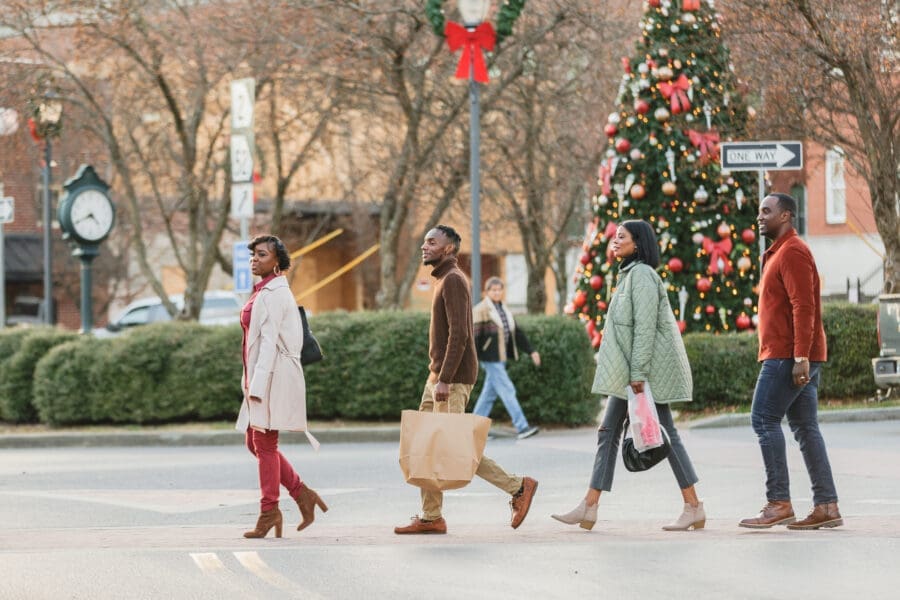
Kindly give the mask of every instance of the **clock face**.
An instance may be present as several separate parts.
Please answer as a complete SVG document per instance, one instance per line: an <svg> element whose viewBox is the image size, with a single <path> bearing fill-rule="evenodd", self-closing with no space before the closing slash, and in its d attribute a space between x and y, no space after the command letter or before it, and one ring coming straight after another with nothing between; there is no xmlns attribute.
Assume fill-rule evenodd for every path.
<svg viewBox="0 0 900 600"><path fill-rule="evenodd" d="M89 189L82 192L73 198L70 213L70 219L75 234L84 240L90 242L102 240L112 228L114 216L112 205L107 196L98 190L94 189Z"/></svg>

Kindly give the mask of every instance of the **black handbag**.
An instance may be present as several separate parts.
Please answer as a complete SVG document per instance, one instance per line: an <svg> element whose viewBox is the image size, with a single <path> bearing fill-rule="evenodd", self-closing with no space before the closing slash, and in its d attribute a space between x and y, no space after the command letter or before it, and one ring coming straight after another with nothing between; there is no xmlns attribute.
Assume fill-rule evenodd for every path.
<svg viewBox="0 0 900 600"><path fill-rule="evenodd" d="M306 313L303 306L298 306L302 324L303 342L300 359L301 365L306 365L321 361L324 357L318 342L310 329Z"/></svg>
<svg viewBox="0 0 900 600"><path fill-rule="evenodd" d="M630 423L626 418L622 443L622 456L624 464L627 470L633 472L638 472L648 470L660 462L668 456L671 450L671 446L667 435L665 429L661 427L661 431L664 445L641 452L635 448L633 438L627 434Z"/></svg>

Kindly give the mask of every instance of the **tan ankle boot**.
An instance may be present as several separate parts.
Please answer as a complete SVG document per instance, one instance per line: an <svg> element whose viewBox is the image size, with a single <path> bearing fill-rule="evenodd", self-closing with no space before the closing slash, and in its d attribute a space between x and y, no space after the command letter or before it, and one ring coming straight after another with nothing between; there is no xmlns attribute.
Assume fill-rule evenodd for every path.
<svg viewBox="0 0 900 600"><path fill-rule="evenodd" d="M577 524L584 529L591 530L595 524L597 519L597 514L598 504L588 507L584 499L571 511L564 514L552 514L551 517L561 522L572 525Z"/></svg>
<svg viewBox="0 0 900 600"><path fill-rule="evenodd" d="M668 531L685 531L691 529L702 529L705 525L706 516L703 503L699 501L698 506L694 507L688 503L684 504L683 512L676 521L668 525L663 526L662 529Z"/></svg>
<svg viewBox="0 0 900 600"><path fill-rule="evenodd" d="M328 512L328 507L315 491L304 484L300 492L295 499L298 505L302 518L302 522L298 525L297 530L301 531L313 523L315 519L315 507L317 506L324 512Z"/></svg>
<svg viewBox="0 0 900 600"><path fill-rule="evenodd" d="M282 538L282 533L283 519L281 511L277 507L267 511L262 511L259 516L255 529L244 533L244 538L264 538L273 527L275 528L275 538Z"/></svg>

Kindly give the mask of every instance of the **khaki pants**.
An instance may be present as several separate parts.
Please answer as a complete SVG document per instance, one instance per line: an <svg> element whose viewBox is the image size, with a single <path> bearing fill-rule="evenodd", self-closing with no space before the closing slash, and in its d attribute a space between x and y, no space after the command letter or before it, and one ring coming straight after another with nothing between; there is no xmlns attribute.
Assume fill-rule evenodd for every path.
<svg viewBox="0 0 900 600"><path fill-rule="evenodd" d="M473 386L465 384L450 384L449 399L445 402L435 402L434 397L435 383L428 382L425 386L419 409L421 411L464 413ZM483 456L476 472L477 476L512 495L519 491L522 485L522 478L509 474L490 458ZM434 520L441 517L442 502L443 496L442 492L428 491L422 490L422 520Z"/></svg>

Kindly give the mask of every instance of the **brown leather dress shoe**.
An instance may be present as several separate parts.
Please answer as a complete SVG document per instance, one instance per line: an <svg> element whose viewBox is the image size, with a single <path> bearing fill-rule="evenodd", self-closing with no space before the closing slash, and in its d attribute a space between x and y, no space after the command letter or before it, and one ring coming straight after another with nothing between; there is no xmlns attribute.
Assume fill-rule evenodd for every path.
<svg viewBox="0 0 900 600"><path fill-rule="evenodd" d="M511 513L511 526L514 530L519 527L527 515L534 495L538 485L537 481L529 477L524 477L521 489L514 495L510 501Z"/></svg>
<svg viewBox="0 0 900 600"><path fill-rule="evenodd" d="M838 509L837 502L816 505L806 518L795 523L787 525L787 528L793 530L807 530L818 529L822 527L829 528L837 527L843 525L843 521Z"/></svg>
<svg viewBox="0 0 900 600"><path fill-rule="evenodd" d="M795 522L795 516L790 500L786 501L769 501L756 517L743 519L738 526L757 529L768 529L775 525L787 524Z"/></svg>
<svg viewBox="0 0 900 600"><path fill-rule="evenodd" d="M447 530L446 522L442 517L435 520L422 520L417 516L413 516L410 525L404 526L397 526L394 530L394 534L446 534Z"/></svg>

